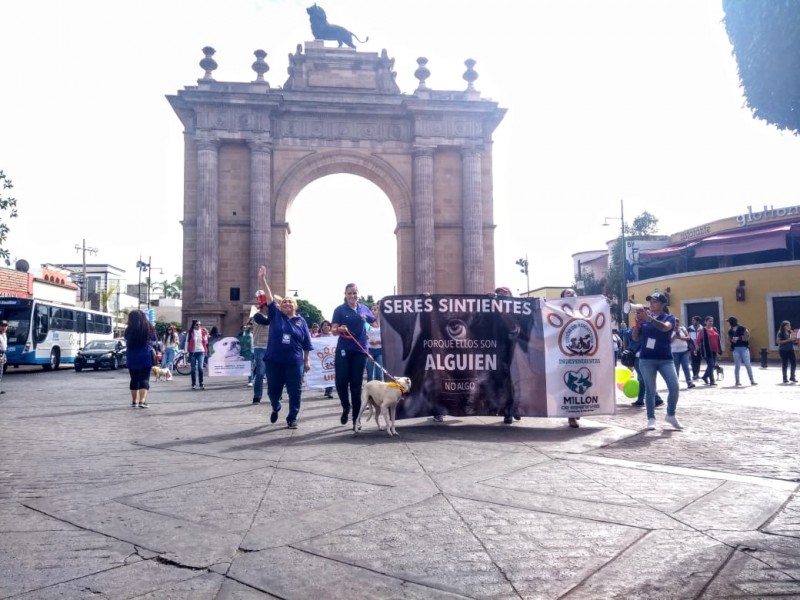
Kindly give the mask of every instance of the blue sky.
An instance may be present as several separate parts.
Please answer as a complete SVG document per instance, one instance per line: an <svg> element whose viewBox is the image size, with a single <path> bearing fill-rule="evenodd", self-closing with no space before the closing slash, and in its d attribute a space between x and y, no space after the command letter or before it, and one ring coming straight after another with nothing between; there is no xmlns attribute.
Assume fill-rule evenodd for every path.
<svg viewBox="0 0 800 600"><path fill-rule="evenodd" d="M660 233L673 233L704 222L745 212L748 205L800 205L795 173L800 160L800 140L753 119L744 106L718 0L529 1L523 14L515 2L396 1L370 2L320 2L331 20L370 40L360 49L394 56L398 85L406 94L415 90L416 57L428 57L430 88L463 90L464 59L476 59L477 89L509 110L495 134L494 157L497 282L518 292L527 286L514 261L528 254L531 287L571 283L573 252L603 247L616 228L600 226L606 216L618 217L621 197L629 220L646 209L658 217ZM234 3L204 0L118 2L6 0L3 4L5 26L0 41L4 87L0 100L0 168L13 179L21 217L13 222L7 245L13 257L32 262L80 262L74 246L84 240L101 251L92 260L126 268L135 282L138 255L149 256L170 278L181 270L182 127L164 97L197 80L203 45L216 47L217 80L252 81L253 50L264 48L271 69L265 76L274 88L285 83L288 53L311 37L305 8L310 2L242 0ZM356 281L364 294L390 295L396 282L394 224L388 200L370 183L345 177L318 180L301 193L290 211L289 284L330 316L347 282ZM363 215L363 225L345 241L333 227L336 213L346 208Z"/></svg>

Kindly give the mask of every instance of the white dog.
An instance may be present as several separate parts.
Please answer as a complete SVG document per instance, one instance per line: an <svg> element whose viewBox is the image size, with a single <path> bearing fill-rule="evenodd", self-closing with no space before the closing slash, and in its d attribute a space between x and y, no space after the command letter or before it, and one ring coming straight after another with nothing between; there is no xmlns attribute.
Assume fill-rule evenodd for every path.
<svg viewBox="0 0 800 600"><path fill-rule="evenodd" d="M235 360L240 358L240 341L235 337L225 337L216 341L212 346L213 352L209 358L209 370L213 372L214 367L218 365L222 366L232 359Z"/></svg>
<svg viewBox="0 0 800 600"><path fill-rule="evenodd" d="M365 383L362 389L362 404L357 418L354 422L354 433L361 429L361 417L365 409L370 408L366 419L366 423L372 418L374 410L376 424L379 430L383 430L380 424L379 418L383 409L387 409L384 415L388 436L399 435L395 428L395 419L397 405L410 390L412 381L406 377L399 377L391 382L386 382L375 380Z"/></svg>

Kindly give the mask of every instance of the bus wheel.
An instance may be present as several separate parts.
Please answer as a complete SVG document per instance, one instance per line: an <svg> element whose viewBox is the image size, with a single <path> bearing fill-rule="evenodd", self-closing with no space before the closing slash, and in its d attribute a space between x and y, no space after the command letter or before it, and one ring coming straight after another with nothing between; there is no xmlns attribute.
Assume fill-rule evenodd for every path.
<svg viewBox="0 0 800 600"><path fill-rule="evenodd" d="M48 364L43 365L44 370L50 371L51 370L57 370L60 365L60 351L57 349L52 349L50 356L50 360Z"/></svg>

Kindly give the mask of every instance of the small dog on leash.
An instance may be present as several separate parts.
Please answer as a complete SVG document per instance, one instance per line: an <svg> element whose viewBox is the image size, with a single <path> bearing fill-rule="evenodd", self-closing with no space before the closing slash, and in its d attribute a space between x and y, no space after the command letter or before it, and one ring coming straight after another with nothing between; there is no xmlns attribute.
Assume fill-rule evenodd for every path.
<svg viewBox="0 0 800 600"><path fill-rule="evenodd" d="M374 412L375 420L379 430L383 430L378 419L385 408L384 418L386 425L386 430L389 436L399 435L395 428L395 419L397 406L406 394L411 390L411 380L406 377L398 377L394 381L386 382L375 380L365 383L362 389L362 405L356 420L353 425L353 429L356 434L361 428L361 417L366 408L370 409L365 422L368 422L372 417Z"/></svg>
<svg viewBox="0 0 800 600"><path fill-rule="evenodd" d="M724 380L724 369L719 365L715 365L714 369L715 371L715 376L716 380Z"/></svg>
<svg viewBox="0 0 800 600"><path fill-rule="evenodd" d="M156 366L152 366L152 374L155 378L156 381L170 381L172 378L170 370L167 368L163 368Z"/></svg>

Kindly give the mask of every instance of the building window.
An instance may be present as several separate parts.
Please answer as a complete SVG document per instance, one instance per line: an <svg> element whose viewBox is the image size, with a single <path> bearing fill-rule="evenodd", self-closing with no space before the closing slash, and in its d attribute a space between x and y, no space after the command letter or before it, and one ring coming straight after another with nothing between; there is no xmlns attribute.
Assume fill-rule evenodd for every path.
<svg viewBox="0 0 800 600"><path fill-rule="evenodd" d="M797 329L800 325L798 318L800 314L800 292L785 292L781 293L767 294L768 312L768 323L771 328L768 335L770 350L778 350L775 339L779 326L782 321L787 320L791 322L792 328Z"/></svg>
<svg viewBox="0 0 800 600"><path fill-rule="evenodd" d="M237 288L230 288L230 301L234 302L238 302L240 299L240 288L236 287Z"/></svg>

